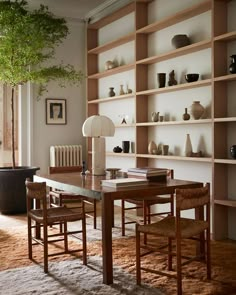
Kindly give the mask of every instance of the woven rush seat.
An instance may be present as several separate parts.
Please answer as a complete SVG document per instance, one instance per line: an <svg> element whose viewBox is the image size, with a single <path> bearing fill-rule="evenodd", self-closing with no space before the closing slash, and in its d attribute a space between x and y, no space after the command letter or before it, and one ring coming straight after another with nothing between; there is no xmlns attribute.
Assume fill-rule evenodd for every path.
<svg viewBox="0 0 236 295"><path fill-rule="evenodd" d="M148 197L146 201L149 206L157 204L158 201L158 204L165 204L171 202L171 197L167 196L160 197L158 196L150 196L152 197ZM127 199L124 201L135 204L136 205L140 205L140 201L141 202L143 201L143 197L142 199L140 198L141 199L136 198L138 199Z"/></svg>
<svg viewBox="0 0 236 295"><path fill-rule="evenodd" d="M48 208L47 211L47 222L49 225L55 222L65 221L70 222L76 221L82 219L83 217L82 213L74 212L70 209L65 207L56 207L54 208ZM38 222L43 222L44 217L43 214L43 210L41 209L30 210L29 215L30 217L35 219Z"/></svg>
<svg viewBox="0 0 236 295"><path fill-rule="evenodd" d="M176 221L175 217L169 216L157 222L152 223L152 224L145 225L139 226L141 225L137 225L138 232L152 234L171 238L175 238L176 236ZM208 228L208 224L206 221L189 219L185 218L181 218L180 222L181 236L183 238L188 238L198 234L198 233L203 231L207 229Z"/></svg>

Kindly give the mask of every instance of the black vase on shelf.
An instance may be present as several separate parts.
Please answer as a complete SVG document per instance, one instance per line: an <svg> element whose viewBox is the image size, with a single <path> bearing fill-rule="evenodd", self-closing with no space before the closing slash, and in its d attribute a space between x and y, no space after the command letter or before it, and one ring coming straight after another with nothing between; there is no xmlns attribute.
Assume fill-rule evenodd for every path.
<svg viewBox="0 0 236 295"><path fill-rule="evenodd" d="M236 55L232 55L230 56L231 58L231 63L229 67L229 72L233 74L235 74L236 72Z"/></svg>
<svg viewBox="0 0 236 295"><path fill-rule="evenodd" d="M236 159L236 145L232 145L230 148L230 153L233 159Z"/></svg>

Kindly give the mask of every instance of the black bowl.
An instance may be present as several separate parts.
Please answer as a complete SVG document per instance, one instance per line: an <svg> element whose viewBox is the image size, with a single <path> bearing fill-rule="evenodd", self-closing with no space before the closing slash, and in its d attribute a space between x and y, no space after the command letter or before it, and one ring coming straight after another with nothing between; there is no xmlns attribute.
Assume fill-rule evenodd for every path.
<svg viewBox="0 0 236 295"><path fill-rule="evenodd" d="M186 74L185 77L186 81L189 82L194 82L198 80L199 78L199 74L195 73L190 73L192 74Z"/></svg>

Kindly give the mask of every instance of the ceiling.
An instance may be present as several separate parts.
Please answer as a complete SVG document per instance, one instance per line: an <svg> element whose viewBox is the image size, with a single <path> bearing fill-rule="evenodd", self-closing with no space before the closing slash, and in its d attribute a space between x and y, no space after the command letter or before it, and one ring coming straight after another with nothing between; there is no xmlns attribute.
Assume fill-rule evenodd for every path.
<svg viewBox="0 0 236 295"><path fill-rule="evenodd" d="M37 8L42 4L48 6L49 10L53 12L55 15L65 17L73 18L84 19L86 15L97 7L105 2L107 2L107 0L28 0L29 6L33 8L33 9Z"/></svg>

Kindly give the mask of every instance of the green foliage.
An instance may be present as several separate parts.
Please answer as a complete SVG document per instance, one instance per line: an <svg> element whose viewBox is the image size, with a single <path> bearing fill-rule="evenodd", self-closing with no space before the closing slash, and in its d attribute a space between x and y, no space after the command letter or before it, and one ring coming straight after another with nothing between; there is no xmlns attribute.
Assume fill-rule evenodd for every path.
<svg viewBox="0 0 236 295"><path fill-rule="evenodd" d="M28 8L28 3L24 0L15 0L13 1L7 0L5 1L0 1L0 82L10 85L12 88L11 105L12 115L12 127L11 131L12 135L12 160L13 168L15 168L14 123L14 102L13 104L14 91L17 86L29 82L39 84L39 95L46 90L47 83L50 81L58 81L60 86L66 86L66 83L73 84L78 84L83 80L84 76L81 71L76 71L72 65L58 65L48 66L49 61L51 65L55 54L55 48L62 43L68 34L68 28L64 19L55 17L52 13L49 12L47 6L41 5L39 9L31 11Z"/></svg>
<svg viewBox="0 0 236 295"><path fill-rule="evenodd" d="M48 10L46 6L41 5L39 9L31 11L27 10L27 2L24 0L17 0L15 1L0 1L0 81L8 84L12 86L23 84L29 81L40 84L49 82L51 80L59 80L61 85L65 85L65 80L74 84L79 83L83 79L83 75L81 71L77 71L70 65L58 65L47 67L46 65L48 61L53 59L55 54L55 49L66 37L68 33L68 28L64 19L55 17Z"/></svg>

